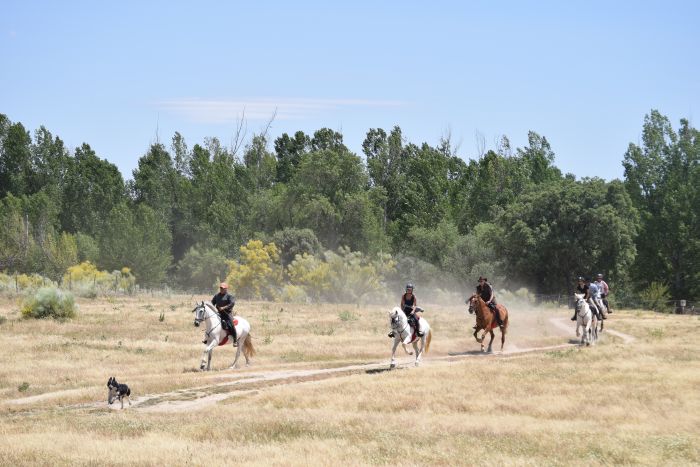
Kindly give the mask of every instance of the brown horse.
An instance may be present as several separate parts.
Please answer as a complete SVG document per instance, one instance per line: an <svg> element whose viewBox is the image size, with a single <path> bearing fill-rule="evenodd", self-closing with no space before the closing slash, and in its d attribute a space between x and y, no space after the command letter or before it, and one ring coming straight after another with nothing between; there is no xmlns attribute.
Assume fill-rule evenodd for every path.
<svg viewBox="0 0 700 467"><path fill-rule="evenodd" d="M502 305L496 305L503 323L503 325L499 326L494 313L488 306L480 296L475 294L470 297L469 301L469 314L476 313L476 328L473 334L477 342L481 343L481 350L484 351L484 339L488 331L491 336L487 352L492 353L492 344L495 337L493 329L500 326L501 333L501 353L503 350L508 323L508 310ZM483 329L484 331L480 339L478 338L477 333Z"/></svg>

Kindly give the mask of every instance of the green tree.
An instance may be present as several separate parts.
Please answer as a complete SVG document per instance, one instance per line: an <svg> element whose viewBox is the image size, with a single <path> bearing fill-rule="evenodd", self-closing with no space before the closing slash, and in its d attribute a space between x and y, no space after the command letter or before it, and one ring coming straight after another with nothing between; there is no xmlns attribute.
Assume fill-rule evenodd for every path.
<svg viewBox="0 0 700 467"><path fill-rule="evenodd" d="M302 155L310 150L311 144L311 138L301 131L297 131L292 138L286 132L280 137L275 140L274 144L277 161L276 168L277 174L276 181L286 183L292 179L301 159Z"/></svg>
<svg viewBox="0 0 700 467"><path fill-rule="evenodd" d="M100 159L88 144L84 144L77 148L73 157L68 159L62 198L62 208L59 216L62 230L73 233L81 232L94 237L104 231L104 224L107 214L117 205L126 200L125 186L122 176L117 167L106 160Z"/></svg>
<svg viewBox="0 0 700 467"><path fill-rule="evenodd" d="M215 249L206 249L193 246L187 252L182 259L178 262L176 275L177 281L182 287L188 290L207 291L212 290L217 283L225 278L228 268L227 261L222 251Z"/></svg>
<svg viewBox="0 0 700 467"><path fill-rule="evenodd" d="M297 255L309 254L310 255L317 255L320 251L321 245L312 229L305 229L285 228L285 229L275 232L272 238L273 243L278 247L281 263L285 267L291 263Z"/></svg>
<svg viewBox="0 0 700 467"><path fill-rule="evenodd" d="M521 196L507 207L495 223L500 227L495 239L496 248L507 267L508 276L511 281L524 284L541 293L571 292L576 275L595 273L601 269L612 282L623 282L635 254L634 238L637 226L635 212L624 212L620 209L629 208L629 202L610 203L607 198L624 197L617 185L609 185L599 179L584 180L580 182L566 179L559 182L536 187Z"/></svg>
<svg viewBox="0 0 700 467"><path fill-rule="evenodd" d="M125 202L114 207L107 217L105 229L99 239L100 247L100 266L109 270L118 270L125 266L130 268L136 278L138 283L147 286L158 286L162 284L172 260L170 253L171 245L171 236L170 231L160 215L144 204L138 204L131 208Z"/></svg>
<svg viewBox="0 0 700 467"><path fill-rule="evenodd" d="M700 139L698 130L692 128L687 120L682 119L679 131L675 133L668 119L655 110L645 117L641 147L630 143L623 162L625 173L625 186L635 205L641 213L642 225L637 245L638 255L633 269L636 280L647 287L653 282L668 283L672 297L684 298L697 296L700 292L696 274L700 266L700 172L697 165L700 155Z"/></svg>
<svg viewBox="0 0 700 467"><path fill-rule="evenodd" d="M12 124L3 114L0 120L1 141L0 152L0 195L12 194L19 196L26 194L31 194L32 162L31 145L32 141L28 132L21 123Z"/></svg>

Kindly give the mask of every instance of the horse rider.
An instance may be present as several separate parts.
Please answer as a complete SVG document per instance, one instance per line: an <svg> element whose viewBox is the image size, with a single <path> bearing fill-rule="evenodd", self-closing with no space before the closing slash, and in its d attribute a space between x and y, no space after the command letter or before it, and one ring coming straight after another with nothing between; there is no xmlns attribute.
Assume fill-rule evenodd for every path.
<svg viewBox="0 0 700 467"><path fill-rule="evenodd" d="M609 294L609 287L607 283L603 279L603 274L599 273L596 276L596 280L595 282L599 289L601 293L600 292L601 299L604 305L607 309L608 313L612 313L607 298Z"/></svg>
<svg viewBox="0 0 700 467"><path fill-rule="evenodd" d="M480 276L478 280L477 293L491 310L493 312L497 322L499 326L503 326L503 322L498 311L493 288L488 282L487 277Z"/></svg>
<svg viewBox="0 0 700 467"><path fill-rule="evenodd" d="M222 326L230 331L233 339L233 347L237 346L237 338L235 326L233 325L232 318L232 310L235 305L235 297L228 293L228 285L226 282L222 282L219 287L219 291L212 299L212 303L216 308L222 320ZM202 342L207 344L207 338Z"/></svg>
<svg viewBox="0 0 700 467"><path fill-rule="evenodd" d="M577 282L576 293L582 294L585 302L589 303L592 312L600 319L600 315L597 308L593 302L591 295L590 284L590 279L579 276ZM571 320L576 321L577 317L577 313L574 309L574 314Z"/></svg>
<svg viewBox="0 0 700 467"><path fill-rule="evenodd" d="M587 283L589 286L589 293L590 297L589 300L589 304L597 310L598 319L607 319L606 315L603 313L601 295L601 288L596 282L592 282L587 278Z"/></svg>
<svg viewBox="0 0 700 467"><path fill-rule="evenodd" d="M417 336L421 337L425 334L419 329L420 311L417 307L417 297L413 294L414 286L411 282L406 285L405 292L401 297L400 307L408 319L409 325L412 325L416 331ZM393 330L389 333L389 337L394 337L394 332Z"/></svg>

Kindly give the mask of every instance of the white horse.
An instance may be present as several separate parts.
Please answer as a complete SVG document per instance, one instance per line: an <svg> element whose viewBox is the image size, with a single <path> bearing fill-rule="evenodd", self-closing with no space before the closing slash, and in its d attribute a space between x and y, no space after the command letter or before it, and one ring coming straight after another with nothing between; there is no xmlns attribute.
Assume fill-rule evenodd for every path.
<svg viewBox="0 0 700 467"><path fill-rule="evenodd" d="M576 302L575 306L577 319L576 332L576 337L581 336L581 345L589 345L594 344L597 339L597 325L596 318L589 305L584 298L584 294L573 294ZM583 334L580 333L580 328L583 327Z"/></svg>
<svg viewBox="0 0 700 467"><path fill-rule="evenodd" d="M432 334L429 323L426 319L422 318L418 321L419 330L423 332L422 338L418 336L414 327L409 325L408 319L402 310L398 307L394 307L392 311L389 313L390 323L394 336L390 368L396 368L396 362L395 353L399 343L403 344L405 349L407 344L412 344L415 352L415 366L419 366L423 353L429 350Z"/></svg>
<svg viewBox="0 0 700 467"><path fill-rule="evenodd" d="M198 327L203 320L206 324L206 334L207 342L205 347L200 365L200 370L210 370L211 359L213 349L218 346L225 345L231 335L229 331L223 328L221 319L213 305L207 302L201 302L194 308L193 312L195 313L194 326ZM250 360L256 354L251 340L250 329L250 325L247 320L239 316L233 316L233 323L236 330L238 344L235 358L230 368L235 369L242 350L246 361L246 366L250 365Z"/></svg>

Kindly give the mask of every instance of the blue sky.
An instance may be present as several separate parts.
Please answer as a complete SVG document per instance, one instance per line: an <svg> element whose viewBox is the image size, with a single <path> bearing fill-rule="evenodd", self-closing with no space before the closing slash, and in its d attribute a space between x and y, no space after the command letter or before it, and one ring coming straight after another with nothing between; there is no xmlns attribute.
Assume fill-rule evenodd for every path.
<svg viewBox="0 0 700 467"><path fill-rule="evenodd" d="M244 108L249 136L263 129L276 108L277 115L269 131L272 140L285 132L312 132L325 126L343 132L345 144L359 154L367 129L401 127L408 142L436 144L449 131L464 160L478 157L481 139L489 150L501 134L508 136L513 147L525 146L529 129L547 137L556 155L555 164L564 172L610 179L623 177L621 162L629 142L639 143L644 116L653 108L670 118L676 129L680 118L689 118L696 128L700 108L700 1L540 1L419 2L413 1L105 2L2 0L0 18L0 112L32 131L42 124L73 148L87 141L99 156L117 165L127 180L155 137L168 146L175 131L181 132L190 147L214 136L229 146Z"/></svg>

